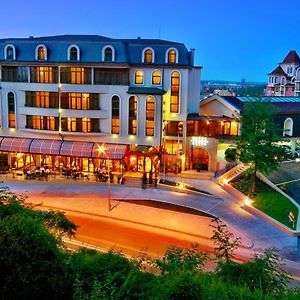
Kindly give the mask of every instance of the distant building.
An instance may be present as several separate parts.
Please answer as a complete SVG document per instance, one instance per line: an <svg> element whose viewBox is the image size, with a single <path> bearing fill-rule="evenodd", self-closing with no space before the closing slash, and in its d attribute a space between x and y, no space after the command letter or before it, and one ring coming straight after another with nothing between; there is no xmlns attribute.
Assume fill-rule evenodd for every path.
<svg viewBox="0 0 300 300"><path fill-rule="evenodd" d="M268 74L269 78L268 83L266 90L266 96L300 96L300 58L295 50L291 50L281 63L272 72Z"/></svg>

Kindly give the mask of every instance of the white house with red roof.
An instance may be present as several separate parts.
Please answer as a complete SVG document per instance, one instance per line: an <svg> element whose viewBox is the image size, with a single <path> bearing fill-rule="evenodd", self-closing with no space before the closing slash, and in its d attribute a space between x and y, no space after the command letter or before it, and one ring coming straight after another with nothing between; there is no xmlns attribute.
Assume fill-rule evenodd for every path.
<svg viewBox="0 0 300 300"><path fill-rule="evenodd" d="M295 50L291 50L281 63L272 72L268 74L269 78L267 87L266 88L266 96L299 96L300 92L300 58ZM298 81L298 85L296 84Z"/></svg>

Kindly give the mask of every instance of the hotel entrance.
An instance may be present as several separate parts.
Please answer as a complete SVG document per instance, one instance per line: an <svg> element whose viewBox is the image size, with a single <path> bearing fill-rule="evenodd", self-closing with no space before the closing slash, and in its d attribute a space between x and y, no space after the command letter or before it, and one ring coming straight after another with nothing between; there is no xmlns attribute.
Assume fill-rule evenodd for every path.
<svg viewBox="0 0 300 300"><path fill-rule="evenodd" d="M202 148L192 148L188 157L187 163L186 166L186 170L191 169L199 171L203 170L207 171L208 170L209 160L209 155L207 150Z"/></svg>

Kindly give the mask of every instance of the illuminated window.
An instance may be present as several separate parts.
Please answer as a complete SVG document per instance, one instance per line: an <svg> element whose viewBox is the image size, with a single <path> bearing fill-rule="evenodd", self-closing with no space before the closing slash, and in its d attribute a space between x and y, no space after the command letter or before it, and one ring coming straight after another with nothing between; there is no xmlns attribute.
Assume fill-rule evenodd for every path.
<svg viewBox="0 0 300 300"><path fill-rule="evenodd" d="M82 121L82 132L91 132L91 119L89 118L83 118Z"/></svg>
<svg viewBox="0 0 300 300"><path fill-rule="evenodd" d="M68 60L71 61L79 61L80 59L80 54L79 47L75 45L71 45L68 49Z"/></svg>
<svg viewBox="0 0 300 300"><path fill-rule="evenodd" d="M49 130L53 131L58 129L56 127L56 123L58 126L58 118L57 118L50 116L26 116L26 128L29 128L39 130Z"/></svg>
<svg viewBox="0 0 300 300"><path fill-rule="evenodd" d="M70 70L71 80L71 84L84 84L84 68L76 67L71 67Z"/></svg>
<svg viewBox="0 0 300 300"><path fill-rule="evenodd" d="M88 110L98 110L99 108L99 94L93 93L61 93L61 107L64 109L69 109Z"/></svg>
<svg viewBox="0 0 300 300"><path fill-rule="evenodd" d="M47 54L46 47L43 45L38 45L36 48L36 59L39 60L47 60Z"/></svg>
<svg viewBox="0 0 300 300"><path fill-rule="evenodd" d="M161 73L158 71L154 71L152 74L152 84L155 85L160 85L161 83Z"/></svg>
<svg viewBox="0 0 300 300"><path fill-rule="evenodd" d="M153 97L149 96L146 100L146 136L154 136L154 125L155 107L155 100Z"/></svg>
<svg viewBox="0 0 300 300"><path fill-rule="evenodd" d="M168 51L168 57L167 62L170 63L176 63L177 61L177 54L175 50L173 49L172 49Z"/></svg>
<svg viewBox="0 0 300 300"><path fill-rule="evenodd" d="M144 82L144 75L142 71L140 70L139 70L135 72L135 84L143 84Z"/></svg>
<svg viewBox="0 0 300 300"><path fill-rule="evenodd" d="M8 108L8 127L11 128L16 128L16 123L15 106L15 100L14 93L10 92L7 94Z"/></svg>
<svg viewBox="0 0 300 300"><path fill-rule="evenodd" d="M112 118L111 129L111 133L115 134L119 134L120 132L120 101L119 97L115 95L115 96L112 97Z"/></svg>
<svg viewBox="0 0 300 300"><path fill-rule="evenodd" d="M13 45L8 45L4 48L5 58L7 60L14 60L16 59L16 55L15 48Z"/></svg>
<svg viewBox="0 0 300 300"><path fill-rule="evenodd" d="M53 71L52 67L37 67L35 68L36 72L36 82L41 83L53 83Z"/></svg>
<svg viewBox="0 0 300 300"><path fill-rule="evenodd" d="M76 125L77 121L76 123L76 118L67 118L67 131L72 132L76 132L76 127L77 129Z"/></svg>
<svg viewBox="0 0 300 300"><path fill-rule="evenodd" d="M170 108L170 112L177 113L179 112L179 99L180 81L180 74L176 71L171 74L171 91Z"/></svg>
<svg viewBox="0 0 300 300"><path fill-rule="evenodd" d="M129 99L129 119L128 130L128 134L135 135L137 134L137 99L135 96L131 96Z"/></svg>
<svg viewBox="0 0 300 300"><path fill-rule="evenodd" d="M49 96L49 92L36 92L35 95L35 107L42 108L49 108L50 106Z"/></svg>
<svg viewBox="0 0 300 300"><path fill-rule="evenodd" d="M153 51L150 49L148 49L144 51L144 55L143 62L148 63L152 63L153 61Z"/></svg>

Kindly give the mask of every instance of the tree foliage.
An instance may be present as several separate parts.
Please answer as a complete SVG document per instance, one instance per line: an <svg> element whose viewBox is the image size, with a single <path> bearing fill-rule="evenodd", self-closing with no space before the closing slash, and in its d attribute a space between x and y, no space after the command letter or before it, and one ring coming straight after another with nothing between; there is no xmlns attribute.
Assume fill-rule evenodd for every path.
<svg viewBox="0 0 300 300"><path fill-rule="evenodd" d="M257 171L268 173L277 169L279 162L279 157L282 153L281 147L276 144L280 139L277 129L274 122L274 118L275 108L269 103L259 101L257 102L252 102L244 104L244 110L240 118L241 126L241 134L238 140L238 146L237 144L239 160L250 165L250 169L252 182L250 186L249 194L250 196L255 192L256 184L256 175Z"/></svg>

